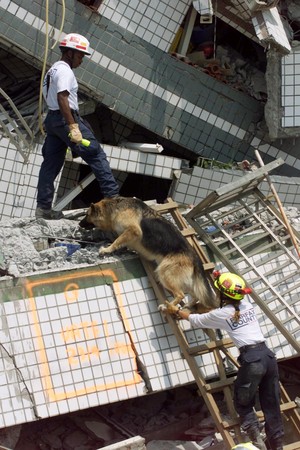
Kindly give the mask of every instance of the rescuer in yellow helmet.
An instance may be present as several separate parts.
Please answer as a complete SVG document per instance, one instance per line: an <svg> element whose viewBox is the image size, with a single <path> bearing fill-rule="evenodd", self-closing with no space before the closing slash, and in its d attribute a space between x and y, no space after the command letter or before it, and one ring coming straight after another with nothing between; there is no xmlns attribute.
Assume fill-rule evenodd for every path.
<svg viewBox="0 0 300 450"><path fill-rule="evenodd" d="M220 307L204 314L192 313L190 310L166 304L166 311L180 319L188 320L193 328L214 329L225 330L233 342L238 348L240 353L238 360L240 365L234 385L234 404L241 421L241 427L247 434L253 445L260 450L267 450L260 432L259 421L254 410L256 394L258 390L261 407L264 414L265 422L265 430L269 445L272 450L283 450L283 436L284 432L280 408L280 391L278 367L275 355L267 346L256 316L254 306L244 296L252 292L242 277L234 273L228 272L222 273L214 272L214 285L220 295Z"/></svg>

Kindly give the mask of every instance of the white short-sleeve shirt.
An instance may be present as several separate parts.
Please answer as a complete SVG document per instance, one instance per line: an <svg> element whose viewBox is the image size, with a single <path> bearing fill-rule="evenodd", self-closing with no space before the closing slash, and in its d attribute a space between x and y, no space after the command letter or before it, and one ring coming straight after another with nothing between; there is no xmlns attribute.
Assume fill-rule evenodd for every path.
<svg viewBox="0 0 300 450"><path fill-rule="evenodd" d="M70 108L78 111L78 98L77 94L78 90L78 84L76 78L72 69L65 61L59 61L54 63L47 73L44 79L43 84L43 95L49 109L52 110L59 110L57 95L59 92L68 91L69 95L68 99Z"/></svg>
<svg viewBox="0 0 300 450"><path fill-rule="evenodd" d="M245 345L250 345L265 341L265 339L260 328L254 309L253 305L245 299L239 302L240 310L240 318L237 323L233 318L235 311L234 307L230 304L203 314L189 314L189 320L193 328L199 328L218 329L225 330L235 345L239 348Z"/></svg>

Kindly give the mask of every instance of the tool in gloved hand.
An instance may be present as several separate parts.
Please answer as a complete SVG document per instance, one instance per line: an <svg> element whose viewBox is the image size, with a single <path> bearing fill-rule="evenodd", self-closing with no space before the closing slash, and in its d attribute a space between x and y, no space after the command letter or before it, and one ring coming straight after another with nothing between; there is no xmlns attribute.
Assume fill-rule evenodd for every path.
<svg viewBox="0 0 300 450"><path fill-rule="evenodd" d="M86 147L87 147L90 145L90 141L86 139L83 138L81 133L79 129L79 127L77 123L76 123L69 125L70 132L68 136L72 142L73 142L77 144L81 144Z"/></svg>
<svg viewBox="0 0 300 450"><path fill-rule="evenodd" d="M80 144L82 140L82 136L81 132L77 123L74 123L69 125L69 135L68 135L71 141L77 144Z"/></svg>

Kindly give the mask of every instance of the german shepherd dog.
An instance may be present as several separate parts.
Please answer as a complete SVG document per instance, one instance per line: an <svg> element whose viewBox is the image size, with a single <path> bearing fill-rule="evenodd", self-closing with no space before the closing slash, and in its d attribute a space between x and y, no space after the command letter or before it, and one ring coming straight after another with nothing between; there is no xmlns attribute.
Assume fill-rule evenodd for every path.
<svg viewBox="0 0 300 450"><path fill-rule="evenodd" d="M192 298L188 304L189 308L196 305L197 310L207 311L218 306L215 294L211 288L205 274L201 261L196 252L172 223L139 199L128 197L117 197L115 198L106 198L96 203L91 204L85 216L79 224L80 227L88 229L96 227L103 231L114 232L118 237L107 247L101 247L99 251L101 255L111 253L123 247L133 250L145 259L156 263L156 277L163 287L173 295L173 300L167 304L174 307L182 301L187 293Z"/></svg>

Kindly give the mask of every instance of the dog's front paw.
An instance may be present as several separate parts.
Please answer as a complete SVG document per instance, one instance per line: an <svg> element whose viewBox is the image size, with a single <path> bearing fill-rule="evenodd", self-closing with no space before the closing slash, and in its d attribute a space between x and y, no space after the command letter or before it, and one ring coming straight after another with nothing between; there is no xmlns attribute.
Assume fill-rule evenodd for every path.
<svg viewBox="0 0 300 450"><path fill-rule="evenodd" d="M168 314L173 315L177 315L179 309L178 306L174 305L171 303L167 301L166 301L164 305L160 305L160 310L165 313Z"/></svg>
<svg viewBox="0 0 300 450"><path fill-rule="evenodd" d="M99 250L99 255L103 255L106 254L111 253L110 248L111 247L101 247Z"/></svg>
<svg viewBox="0 0 300 450"><path fill-rule="evenodd" d="M167 306L163 304L160 304L158 308L158 310L164 313L165 312L167 312Z"/></svg>

